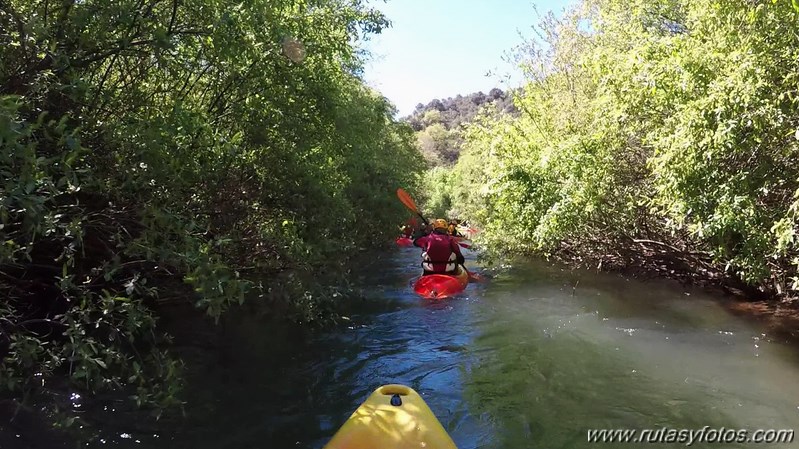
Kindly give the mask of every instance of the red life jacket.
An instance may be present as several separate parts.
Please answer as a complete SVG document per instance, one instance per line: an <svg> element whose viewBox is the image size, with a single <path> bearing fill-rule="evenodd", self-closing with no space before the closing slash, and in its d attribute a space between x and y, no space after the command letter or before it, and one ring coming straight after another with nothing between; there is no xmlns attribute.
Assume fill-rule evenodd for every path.
<svg viewBox="0 0 799 449"><path fill-rule="evenodd" d="M454 272L456 268L457 255L452 249L451 237L444 234L433 233L417 239L415 243L423 249L422 257L423 259L422 265L425 270L430 272L441 273Z"/></svg>

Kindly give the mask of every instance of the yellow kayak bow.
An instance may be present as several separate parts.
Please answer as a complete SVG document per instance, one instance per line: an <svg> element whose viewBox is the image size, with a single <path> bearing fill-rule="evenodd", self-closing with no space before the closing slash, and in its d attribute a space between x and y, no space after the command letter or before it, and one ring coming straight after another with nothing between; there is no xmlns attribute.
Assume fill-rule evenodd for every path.
<svg viewBox="0 0 799 449"><path fill-rule="evenodd" d="M323 449L457 449L454 443L433 413L416 391L404 385L392 384L379 387L370 396L350 417Z"/></svg>

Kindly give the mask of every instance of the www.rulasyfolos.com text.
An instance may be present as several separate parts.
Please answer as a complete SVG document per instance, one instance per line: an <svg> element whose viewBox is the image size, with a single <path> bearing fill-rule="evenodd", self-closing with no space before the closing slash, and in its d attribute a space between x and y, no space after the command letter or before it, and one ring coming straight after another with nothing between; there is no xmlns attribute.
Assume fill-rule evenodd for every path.
<svg viewBox="0 0 799 449"><path fill-rule="evenodd" d="M605 443L615 442L620 443L681 443L689 446L698 443L789 443L794 441L794 429L758 429L754 430L746 429L713 428L706 426L698 429L678 429L670 428L648 429L591 429L587 430L588 442Z"/></svg>

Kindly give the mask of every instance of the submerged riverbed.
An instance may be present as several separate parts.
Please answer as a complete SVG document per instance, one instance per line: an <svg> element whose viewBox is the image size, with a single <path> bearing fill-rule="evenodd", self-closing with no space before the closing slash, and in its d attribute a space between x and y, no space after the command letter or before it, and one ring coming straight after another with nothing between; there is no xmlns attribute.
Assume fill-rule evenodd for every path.
<svg viewBox="0 0 799 449"><path fill-rule="evenodd" d="M277 448L321 448L349 415L379 385L402 382L419 391L460 448L566 448L597 447L586 442L586 430L600 428L760 428L799 429L799 350L773 338L756 323L732 316L717 300L670 282L639 282L614 275L568 270L539 261L520 262L498 271L488 284L471 284L463 296L438 303L416 298L408 283L419 271L417 249L399 249L382 272L367 275L368 297L343 327L309 337L291 337L271 331L253 318L240 317L236 326L228 326L223 352L212 361L190 362L186 418L143 429L126 420L109 419L102 441L91 446L212 449ZM696 443L692 447L752 447L748 445ZM797 442L756 447L799 447Z"/></svg>

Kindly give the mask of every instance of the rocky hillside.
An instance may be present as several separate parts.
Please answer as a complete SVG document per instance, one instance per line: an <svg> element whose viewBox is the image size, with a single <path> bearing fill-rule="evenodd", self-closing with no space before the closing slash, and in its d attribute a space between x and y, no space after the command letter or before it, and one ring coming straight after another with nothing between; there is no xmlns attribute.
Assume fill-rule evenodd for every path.
<svg viewBox="0 0 799 449"><path fill-rule="evenodd" d="M480 92L443 99L435 99L426 104L419 103L412 114L404 118L413 128L416 132L419 146L423 154L430 164L434 166L451 166L457 161L463 140L462 135L463 125L470 123L480 111L488 106L493 113L502 113L517 114L518 112L513 103L511 91L503 91L495 87L487 94Z"/></svg>

